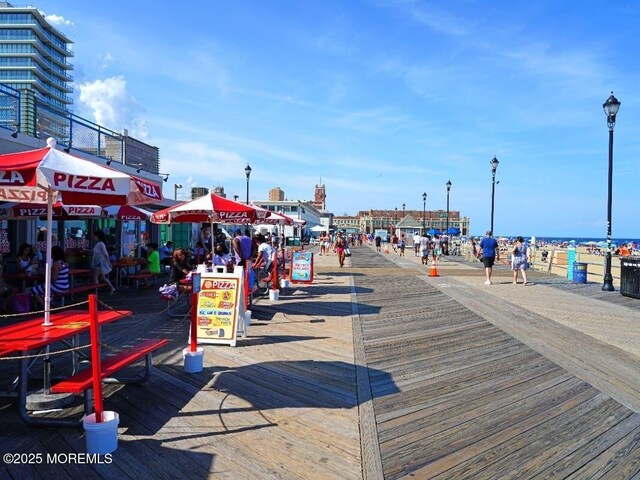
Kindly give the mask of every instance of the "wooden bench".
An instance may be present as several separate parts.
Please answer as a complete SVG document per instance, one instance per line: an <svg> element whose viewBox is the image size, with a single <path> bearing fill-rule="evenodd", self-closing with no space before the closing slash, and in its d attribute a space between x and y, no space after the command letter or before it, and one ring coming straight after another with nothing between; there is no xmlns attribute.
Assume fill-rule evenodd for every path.
<svg viewBox="0 0 640 480"><path fill-rule="evenodd" d="M99 283L95 284L91 283L74 287L64 292L52 292L52 297L55 298L60 299L61 303L61 306L64 306L65 297L69 296L72 300L75 294L89 292L95 289L95 294L99 288L105 287L108 285L105 283Z"/></svg>
<svg viewBox="0 0 640 480"><path fill-rule="evenodd" d="M156 350L168 344L168 339L148 339L139 344L122 351L115 355L101 361L101 375L103 383L135 383L137 384L145 382L150 376L152 363L152 353ZM85 397L84 401L86 414L91 413L92 407L92 394L93 388L92 368L87 368L64 380L52 386L51 393L67 393L78 395L85 392ZM145 358L145 374L140 378L129 378L116 380L111 377L119 371L137 361Z"/></svg>

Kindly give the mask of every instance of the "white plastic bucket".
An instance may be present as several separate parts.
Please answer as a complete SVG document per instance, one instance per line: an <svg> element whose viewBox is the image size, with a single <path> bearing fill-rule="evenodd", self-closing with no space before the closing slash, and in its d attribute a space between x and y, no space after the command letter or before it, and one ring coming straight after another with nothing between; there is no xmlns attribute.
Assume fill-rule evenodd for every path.
<svg viewBox="0 0 640 480"><path fill-rule="evenodd" d="M83 420L83 427L85 432L86 448L88 454L105 454L114 452L118 446L118 434L119 416L116 412L110 411L104 411L102 414L102 422L97 423L95 413L86 416Z"/></svg>
<svg viewBox="0 0 640 480"><path fill-rule="evenodd" d="M269 293L269 297L270 301L278 301L279 299L279 290L275 289L270 289Z"/></svg>
<svg viewBox="0 0 640 480"><path fill-rule="evenodd" d="M282 278L280 281L280 284L281 288L286 289L284 288L289 288L289 279Z"/></svg>
<svg viewBox="0 0 640 480"><path fill-rule="evenodd" d="M196 351L192 352L189 348L184 348L183 353L184 371L187 373L200 373L203 369L204 351L202 347L197 347Z"/></svg>
<svg viewBox="0 0 640 480"><path fill-rule="evenodd" d="M244 316L245 328L249 326L251 324L252 316L252 311L250 310L246 310Z"/></svg>

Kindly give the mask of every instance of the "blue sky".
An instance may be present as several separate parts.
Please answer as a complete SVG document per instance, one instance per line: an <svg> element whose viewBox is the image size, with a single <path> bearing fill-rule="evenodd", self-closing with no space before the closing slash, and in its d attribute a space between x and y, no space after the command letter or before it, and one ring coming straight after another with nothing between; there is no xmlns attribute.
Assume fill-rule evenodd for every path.
<svg viewBox="0 0 640 480"><path fill-rule="evenodd" d="M227 195L245 197L245 164L251 164L250 199L266 199L269 189L279 185L289 199L310 199L320 178L326 186L328 209L338 215L371 208L422 209L422 192L427 192L427 209L446 209L446 181L451 180L450 208L470 217L472 234L482 234L490 223L492 156L498 157L494 228L499 235L604 237L606 230L608 131L602 105L612 90L622 103L615 130L612 237L640 238L640 211L638 201L640 137L639 50L640 3L632 1L455 1L441 2L399 0L343 1L203 1L182 2L117 0L104 2L42 0L35 5L75 42L75 113L118 131L128 127L131 134L161 148L161 170L171 174L164 195L173 197L173 185L224 186Z"/></svg>

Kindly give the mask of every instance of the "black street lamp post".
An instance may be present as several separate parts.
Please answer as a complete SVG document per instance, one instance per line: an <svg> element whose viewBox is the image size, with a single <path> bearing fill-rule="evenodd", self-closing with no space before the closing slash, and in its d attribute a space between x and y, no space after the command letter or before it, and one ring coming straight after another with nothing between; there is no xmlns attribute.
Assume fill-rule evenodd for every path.
<svg viewBox="0 0 640 480"><path fill-rule="evenodd" d="M249 183L250 175L252 170L249 164L248 163L244 170L246 175L246 203L248 206L249 202Z"/></svg>
<svg viewBox="0 0 640 480"><path fill-rule="evenodd" d="M237 202L239 197L238 195L234 195L233 197L235 202L236 201Z"/></svg>
<svg viewBox="0 0 640 480"><path fill-rule="evenodd" d="M603 105L604 111L607 117L607 123L609 130L608 174L608 191L607 214L607 249L605 259L605 267L604 282L602 288L603 291L614 291L613 280L611 272L611 235L612 213L612 185L613 163L613 133L617 114L621 104L612 93Z"/></svg>
<svg viewBox="0 0 640 480"><path fill-rule="evenodd" d="M399 208L395 207L395 215L394 230L394 232L397 227L397 221L398 223L397 215L398 209Z"/></svg>
<svg viewBox="0 0 640 480"><path fill-rule="evenodd" d="M492 168L492 185L491 206L491 210L490 229L493 235L494 225L494 210L495 188L495 183L496 171L499 164L499 160L494 156L490 163Z"/></svg>
<svg viewBox="0 0 640 480"><path fill-rule="evenodd" d="M402 213L403 215L403 219L405 216L405 203L403 203L402 207L403 211Z"/></svg>
<svg viewBox="0 0 640 480"><path fill-rule="evenodd" d="M446 183L447 193L447 198L446 207L447 211L446 216L446 230L445 232L448 236L449 232L449 197L450 191L452 184L450 180Z"/></svg>
<svg viewBox="0 0 640 480"><path fill-rule="evenodd" d="M425 191L422 195L423 201L423 213L422 226L424 234L426 235L426 225L425 221L426 215L426 203L427 195Z"/></svg>

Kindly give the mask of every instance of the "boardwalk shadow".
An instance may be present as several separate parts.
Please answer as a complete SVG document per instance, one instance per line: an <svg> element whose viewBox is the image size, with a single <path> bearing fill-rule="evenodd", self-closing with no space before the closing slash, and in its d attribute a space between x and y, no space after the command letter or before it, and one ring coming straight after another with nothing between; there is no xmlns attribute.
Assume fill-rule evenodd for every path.
<svg viewBox="0 0 640 480"><path fill-rule="evenodd" d="M227 406L219 405L219 408L197 412L189 411L190 415L198 414L203 415L244 412L282 408L310 408L349 409L373 398L368 383L364 390L368 393L364 398L358 398L357 378L375 378L377 383L386 383L383 396L399 392L389 373L340 361L326 361L302 360L300 361L277 361L263 362L236 368L221 368L209 369L207 373L213 379L204 390L210 389L248 402L251 406Z"/></svg>

